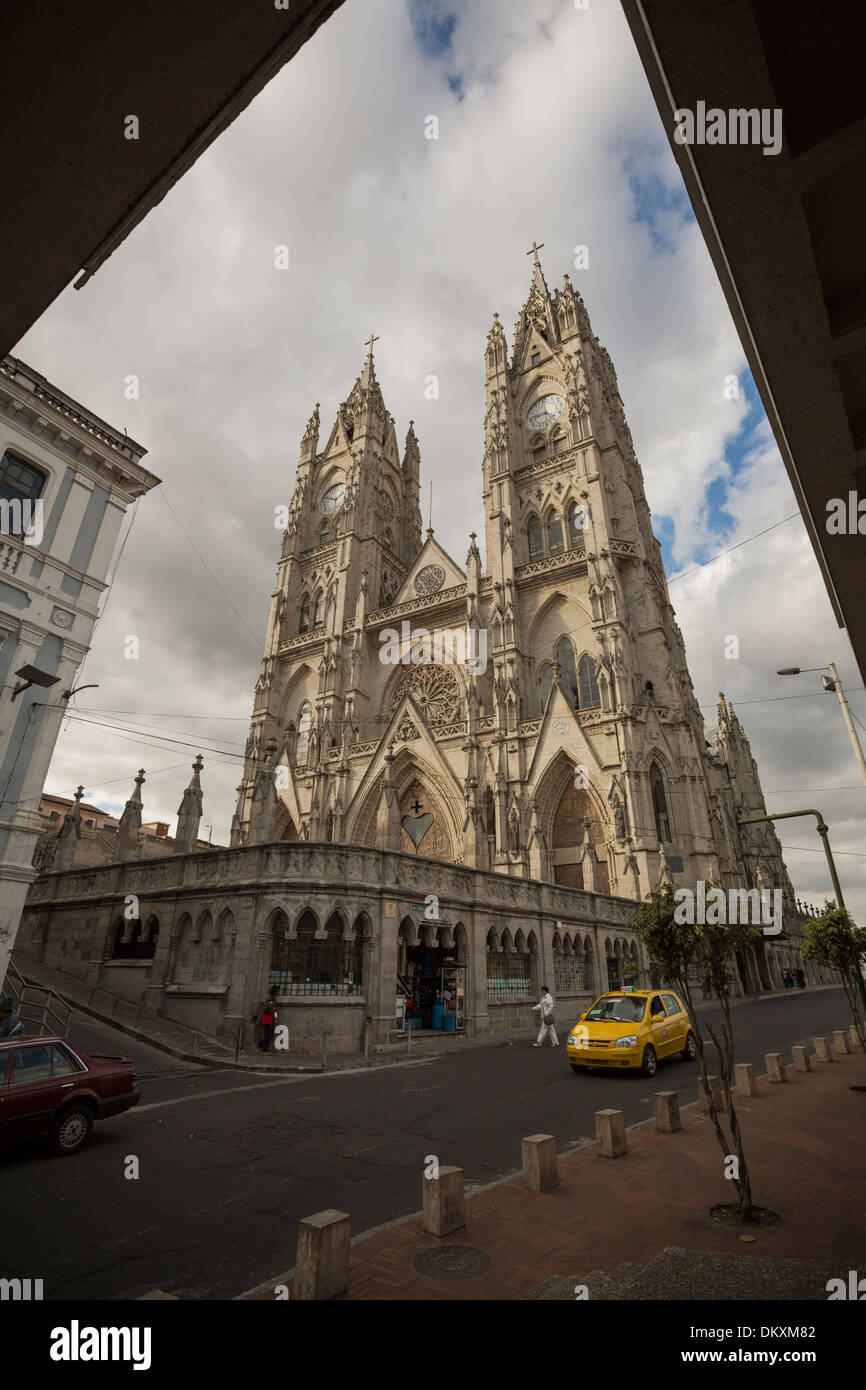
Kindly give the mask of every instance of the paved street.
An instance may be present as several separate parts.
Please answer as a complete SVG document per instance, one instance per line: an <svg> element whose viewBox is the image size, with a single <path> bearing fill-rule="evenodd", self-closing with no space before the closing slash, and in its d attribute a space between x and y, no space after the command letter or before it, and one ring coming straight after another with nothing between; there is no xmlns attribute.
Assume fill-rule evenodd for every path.
<svg viewBox="0 0 866 1390"><path fill-rule="evenodd" d="M89 1020L72 1028L84 1046L135 1055L146 1078L138 1109L97 1128L90 1146L70 1159L50 1159L36 1143L8 1148L0 1159L5 1210L19 1216L4 1223L3 1274L43 1277L47 1298L133 1298L156 1287L191 1298L229 1298L293 1265L298 1219L329 1206L350 1211L354 1233L418 1210L425 1155L465 1168L468 1190L517 1170L522 1136L542 1130L555 1134L560 1152L592 1137L594 1110L609 1106L624 1110L627 1125L648 1117L654 1090L677 1089L682 1105L696 1098L697 1063L667 1062L654 1079L602 1073L574 1077L563 1048L538 1050L523 1044L331 1076L278 1078L190 1067ZM785 994L752 1001L735 1009L739 1061L753 1061L762 1073L764 1055L849 1024L842 990ZM140 1159L140 1179L123 1178L124 1159L132 1153Z"/></svg>

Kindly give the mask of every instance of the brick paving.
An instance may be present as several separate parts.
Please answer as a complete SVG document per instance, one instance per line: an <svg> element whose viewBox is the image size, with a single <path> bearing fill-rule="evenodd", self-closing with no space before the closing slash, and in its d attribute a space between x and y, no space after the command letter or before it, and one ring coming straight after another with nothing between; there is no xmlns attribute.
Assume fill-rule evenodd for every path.
<svg viewBox="0 0 866 1390"><path fill-rule="evenodd" d="M744 1097L738 1106L755 1202L780 1214L780 1226L753 1230L755 1243L742 1243L741 1229L718 1226L709 1216L710 1205L732 1200L733 1186L723 1176L722 1157L710 1122L697 1107L683 1108L681 1133L657 1134L653 1121L628 1130L628 1154L615 1160L602 1158L593 1146L559 1159L559 1186L549 1193L528 1193L518 1176L466 1197L466 1228L440 1239L423 1232L420 1214L359 1239L351 1246L348 1300L510 1300L530 1296L547 1280L597 1271L608 1273L624 1263L645 1263L670 1246L690 1251L801 1260L834 1258L844 1274L866 1250L866 1186L863 1182L863 1153L866 1134L866 1091L853 1091L852 1085L866 1086L866 1059L861 1055L837 1056L831 1064L813 1060L811 1073L788 1072L788 1082L781 1086L760 1078L757 1098ZM467 1279L426 1278L411 1266L414 1256L447 1245L481 1249L490 1259L489 1269ZM273 1299L273 1286L268 1284L243 1297ZM273 1282L292 1284L284 1273Z"/></svg>

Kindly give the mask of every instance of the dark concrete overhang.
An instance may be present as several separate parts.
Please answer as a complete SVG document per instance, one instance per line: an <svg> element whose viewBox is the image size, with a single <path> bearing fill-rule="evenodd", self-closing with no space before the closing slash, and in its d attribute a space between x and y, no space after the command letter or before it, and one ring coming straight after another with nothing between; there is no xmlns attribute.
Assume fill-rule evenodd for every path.
<svg viewBox="0 0 866 1390"><path fill-rule="evenodd" d="M857 0L674 0L621 0L661 116L806 524L838 623L846 628L866 682L866 535L829 533L827 526L830 499L866 498L866 84L863 79L863 55L866 50L866 7ZM708 108L782 110L783 146L774 156L755 144L679 144L674 138L676 110L696 110L700 101ZM816 662L832 659L834 639L809 635Z"/></svg>
<svg viewBox="0 0 866 1390"><path fill-rule="evenodd" d="M2 25L5 136L0 164L0 236L4 264L0 310L0 357L10 350L75 276L85 283L130 232L344 0L287 0L283 9L272 0L169 0L129 5L113 0L61 5L54 0L31 0L6 7ZM125 117L138 116L139 140L125 139ZM303 131L293 131L286 138L304 138Z"/></svg>

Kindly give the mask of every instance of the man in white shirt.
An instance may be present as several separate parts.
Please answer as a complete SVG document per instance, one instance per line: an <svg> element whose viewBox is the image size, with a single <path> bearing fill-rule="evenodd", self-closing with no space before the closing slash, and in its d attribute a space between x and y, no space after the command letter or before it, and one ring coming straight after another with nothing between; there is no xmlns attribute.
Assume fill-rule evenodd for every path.
<svg viewBox="0 0 866 1390"><path fill-rule="evenodd" d="M552 1046L559 1046L558 1040L554 1025L554 1002L547 986L543 984L540 1002L533 1006L533 1011L539 1012L541 1020L541 1028L537 1040L533 1045L537 1047L541 1046L546 1036L550 1033Z"/></svg>

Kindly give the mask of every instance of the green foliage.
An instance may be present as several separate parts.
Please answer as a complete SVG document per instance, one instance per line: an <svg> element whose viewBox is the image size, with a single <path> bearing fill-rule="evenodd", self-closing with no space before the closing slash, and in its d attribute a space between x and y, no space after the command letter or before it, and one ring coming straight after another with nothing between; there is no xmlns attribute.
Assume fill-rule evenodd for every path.
<svg viewBox="0 0 866 1390"><path fill-rule="evenodd" d="M636 908L630 927L646 948L651 961L658 966L663 978L672 984L681 983L687 979L689 967L695 955L698 945L695 926L677 923L674 916L676 905L672 888L667 885L656 889Z"/></svg>
<svg viewBox="0 0 866 1390"><path fill-rule="evenodd" d="M838 907L835 900L825 902L825 908L820 916L807 921L802 949L804 957L816 963L834 968L843 974L856 975L859 970L860 960L866 952L866 929L856 926L849 912Z"/></svg>

